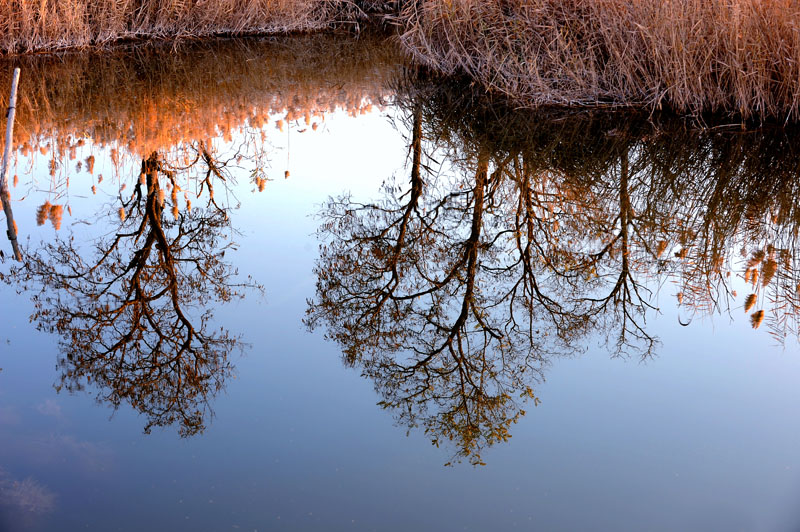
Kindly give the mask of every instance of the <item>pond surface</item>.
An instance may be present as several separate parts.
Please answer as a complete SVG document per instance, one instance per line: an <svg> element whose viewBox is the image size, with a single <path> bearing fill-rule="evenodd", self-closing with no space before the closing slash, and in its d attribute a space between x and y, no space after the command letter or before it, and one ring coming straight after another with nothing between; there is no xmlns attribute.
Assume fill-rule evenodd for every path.
<svg viewBox="0 0 800 532"><path fill-rule="evenodd" d="M14 261L6 238L0 268L0 530L796 530L800 525L800 356L798 352L800 131L778 128L749 131L723 124L701 131L674 119L617 113L516 112L475 92L468 84L433 79L408 67L391 43L376 38L307 37L136 48L104 54L23 58L11 194L24 261ZM7 88L12 64L7 63L0 84Z"/></svg>

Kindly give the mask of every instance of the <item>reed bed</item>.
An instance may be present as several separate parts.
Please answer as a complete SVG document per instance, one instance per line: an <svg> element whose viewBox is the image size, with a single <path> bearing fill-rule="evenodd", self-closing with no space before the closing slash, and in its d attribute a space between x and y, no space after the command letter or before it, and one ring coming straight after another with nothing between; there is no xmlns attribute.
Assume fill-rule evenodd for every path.
<svg viewBox="0 0 800 532"><path fill-rule="evenodd" d="M740 116L744 119L796 121L800 116L800 0L422 0L407 4L402 13L402 42L417 60L443 73L465 72L487 88L509 96L518 105L529 107L548 105L593 106L640 106L654 109L669 108L683 114L716 113Z"/></svg>
<svg viewBox="0 0 800 532"><path fill-rule="evenodd" d="M718 113L758 121L770 120L793 121L800 119L800 0L36 0L8 0L0 3L0 54L100 45L126 39L196 37L319 30L348 22L382 19L397 26L404 48L420 62L442 73L465 72L487 89L502 93L521 106L631 106L671 110L684 114Z"/></svg>
<svg viewBox="0 0 800 532"><path fill-rule="evenodd" d="M0 5L0 52L8 53L81 47L99 45L124 39L163 37L199 37L223 34L250 34L316 30L331 23L333 9L338 2L331 0L31 0L4 0Z"/></svg>

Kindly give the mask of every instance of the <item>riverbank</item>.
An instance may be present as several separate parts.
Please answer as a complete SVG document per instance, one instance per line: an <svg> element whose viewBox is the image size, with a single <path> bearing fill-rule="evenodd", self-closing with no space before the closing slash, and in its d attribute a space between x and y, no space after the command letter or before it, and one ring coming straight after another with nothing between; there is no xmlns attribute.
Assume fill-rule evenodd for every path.
<svg viewBox="0 0 800 532"><path fill-rule="evenodd" d="M300 0L101 0L44 0L34 2L30 0L13 0L0 3L0 53L25 53L102 46L125 40L177 38L199 38L217 35L234 35L284 33L323 29L333 18L334 1Z"/></svg>
<svg viewBox="0 0 800 532"><path fill-rule="evenodd" d="M0 54L99 46L130 39L203 38L218 35L245 35L327 30L339 26L389 25L395 28L405 51L419 63L443 74L467 74L486 89L504 94L517 106L635 107L694 115L713 113L755 121L797 122L800 118L800 2L796 0L486 0L359 0L160 0L42 1L16 0L0 5Z"/></svg>
<svg viewBox="0 0 800 532"><path fill-rule="evenodd" d="M774 120L785 122L800 120L800 2L791 0L513 0L480 2L473 0L424 0L403 10L403 46L419 61L443 73L465 72L487 88L505 94L520 106L627 106L672 110L681 114L718 113L755 121Z"/></svg>

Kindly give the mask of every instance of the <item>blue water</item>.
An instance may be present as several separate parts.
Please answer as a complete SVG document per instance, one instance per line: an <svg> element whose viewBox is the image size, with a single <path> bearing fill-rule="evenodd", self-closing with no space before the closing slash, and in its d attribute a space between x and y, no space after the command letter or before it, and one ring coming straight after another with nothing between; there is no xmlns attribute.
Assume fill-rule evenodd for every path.
<svg viewBox="0 0 800 532"><path fill-rule="evenodd" d="M482 451L483 467L462 461L446 467L454 452L446 442L437 448L421 430L397 424L391 412L376 405L381 399L370 379L342 364L341 346L324 338L325 327L310 332L302 322L310 299L314 300L322 203L347 192L355 202L380 200L383 180L409 175L409 128L403 110L388 105L355 118L340 110L327 115L324 128L300 134L301 121L288 126L288 134L270 133L273 164L264 192L256 192L246 169L233 169L231 225L224 239L237 244L224 259L264 286L264 293L246 289L243 299L216 306L213 324L241 337L244 347L229 354L235 373L211 400L204 433L183 439L171 425L142 434L146 419L125 402L117 409L96 400L92 383L82 392L57 392L59 335L35 330L31 292L17 294L16 285L0 284L0 530L259 530L712 530L787 531L800 529L797 501L800 494L800 359L794 336L779 344L763 326L754 331L739 306L728 314L698 315L687 328L680 325L672 286L658 292L659 313L648 313L646 329L662 341L653 358L614 357L596 334L582 340L582 352L548 360L541 381L531 381L541 404L525 403L526 414L511 429L512 438ZM75 223L113 208L119 183L136 183L138 162L134 153L121 165L118 181L108 177L93 197L86 172L71 177L72 216L65 215L59 234L108 235L114 230L107 217L90 225ZM36 209L48 195L46 161L38 158L11 194L21 234L33 249L58 234L50 224L35 226ZM113 175L107 148L85 146L78 159L96 153L95 174ZM441 181L458 174L458 164L444 162ZM235 134L231 142L216 141L222 152L240 140ZM282 176L288 150L290 177ZM7 249L3 272L11 267Z"/></svg>

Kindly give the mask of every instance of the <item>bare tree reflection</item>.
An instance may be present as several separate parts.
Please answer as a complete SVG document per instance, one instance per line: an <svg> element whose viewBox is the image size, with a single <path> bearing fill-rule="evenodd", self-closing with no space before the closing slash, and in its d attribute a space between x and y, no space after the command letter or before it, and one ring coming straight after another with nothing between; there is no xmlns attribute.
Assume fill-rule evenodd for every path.
<svg viewBox="0 0 800 532"><path fill-rule="evenodd" d="M418 105L413 112L410 186L404 195L391 184L387 187L388 198L380 204L356 204L345 198L330 201L323 213L322 236L328 240L317 266L317 300L310 305L307 322L311 328L324 321L330 337L342 345L346 364L360 367L365 375L374 380L384 407L395 411L400 422L410 427L422 426L437 446L442 439L456 442L456 458L481 463L481 449L510 437L509 428L522 415L521 396L535 397L528 383L537 378L546 353L540 338L548 335L525 325L541 320L518 290L517 264L509 264L493 245L504 235L497 233L503 166L489 173L489 150L480 153L474 172L460 181L456 190L445 189L441 195L422 179L422 111ZM563 325L562 336L582 325L564 313L555 318Z"/></svg>
<svg viewBox="0 0 800 532"><path fill-rule="evenodd" d="M142 161L140 178L129 197L120 197L119 226L112 235L97 240L90 254L72 237L43 244L39 250L29 250L27 264L14 272L29 287L40 286L40 294L35 296L36 312L32 318L40 329L60 334L62 355L57 363L62 377L58 387L77 392L92 383L98 391L97 399L117 407L127 402L147 418L145 432L156 426L177 424L183 437L203 431L205 418L210 412L209 401L221 388L233 369L228 355L240 344L237 338L213 325L213 308L241 295L240 290L254 283L236 284L236 270L224 260L225 250L231 246L224 233L231 229L227 211L214 198L214 185L225 185L224 163L217 160L203 143L197 144L193 161L187 167L177 168L155 153ZM201 189L206 189L207 206L178 211L176 171L197 170ZM166 198L165 187L170 187L172 199Z"/></svg>
<svg viewBox="0 0 800 532"><path fill-rule="evenodd" d="M306 322L310 328L324 326L328 336L342 347L345 362L373 380L383 407L392 410L399 424L423 429L435 444L450 440L456 445L455 458L482 464L481 450L510 436L509 427L522 416L525 397L535 397L533 390L551 357L578 353L600 337L613 355L651 358L660 344L647 329L647 316L658 311L661 288L674 284L679 305L691 315L727 311L736 300L736 269L741 266L758 302L770 301L776 338L797 335L798 291L795 244L799 219L795 199L800 156L791 131L743 134L726 130L696 131L679 122L618 114L518 113L437 80L429 85L414 79L398 91L398 104L404 108L411 155L409 182L388 181L382 201L359 204L347 196L331 200L321 210L319 236L324 241L315 271L318 279L315 300L310 300ZM751 297L745 309L753 312L752 326L759 325L767 310L756 308Z"/></svg>

